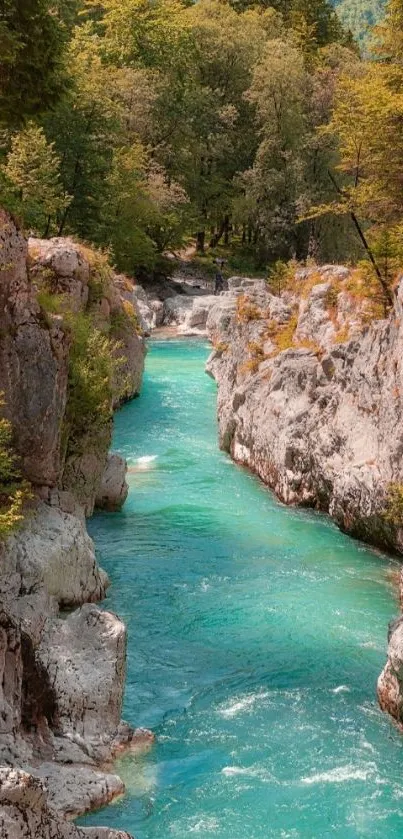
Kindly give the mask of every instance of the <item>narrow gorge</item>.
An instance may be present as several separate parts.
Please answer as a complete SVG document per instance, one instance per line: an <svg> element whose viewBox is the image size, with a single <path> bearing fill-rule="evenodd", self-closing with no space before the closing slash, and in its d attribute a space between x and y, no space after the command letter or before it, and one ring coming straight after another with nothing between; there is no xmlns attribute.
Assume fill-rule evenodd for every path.
<svg viewBox="0 0 403 839"><path fill-rule="evenodd" d="M396 287L393 313L383 318L357 269L332 266L296 269L274 293L265 281L232 277L225 292L217 297L199 280L183 275L147 290L112 271L104 255L70 239L26 240L9 214L1 216L1 387L4 421L11 425L23 496L22 521L1 542L1 640L0 827L5 839L152 839L169 834L184 839L194 832L219 839L324 836L400 836L401 821L399 777L403 712L403 620L391 623L388 659L384 668L386 626L398 611L400 560L365 547L361 539L396 556L402 553L401 396L401 286ZM214 418L216 385L217 381L219 448ZM142 385L146 348L144 334L150 337L145 381Z"/></svg>

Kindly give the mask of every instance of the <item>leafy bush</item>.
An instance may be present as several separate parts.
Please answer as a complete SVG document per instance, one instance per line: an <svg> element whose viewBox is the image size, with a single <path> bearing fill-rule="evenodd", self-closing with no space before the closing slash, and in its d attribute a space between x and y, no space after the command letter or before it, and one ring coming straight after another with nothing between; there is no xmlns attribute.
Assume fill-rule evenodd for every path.
<svg viewBox="0 0 403 839"><path fill-rule="evenodd" d="M134 304L127 300L124 300L122 304L122 309L113 309L110 316L111 333L118 336L123 332L131 332L134 330L138 335L142 335L142 331Z"/></svg>
<svg viewBox="0 0 403 839"><path fill-rule="evenodd" d="M283 290L288 286L295 273L295 268L294 263L285 262L281 260L277 260L269 269L267 283L269 290L274 294L280 295Z"/></svg>
<svg viewBox="0 0 403 839"><path fill-rule="evenodd" d="M18 465L18 460L12 446L12 427L10 422L4 418L0 418L0 539L4 538L18 526L24 518L23 507L30 496L29 485L22 480ZM0 410L4 405L4 401L0 397Z"/></svg>
<svg viewBox="0 0 403 839"><path fill-rule="evenodd" d="M90 431L93 436L105 429L110 423L112 415L112 379L115 367L120 362L114 355L115 346L99 329L95 328L90 316L80 313L66 316L65 323L71 334L72 342L69 362L68 395L66 414L66 445L67 451L77 447Z"/></svg>
<svg viewBox="0 0 403 839"><path fill-rule="evenodd" d="M395 483L390 483L387 491L383 516L385 520L394 527L403 527L403 484Z"/></svg>
<svg viewBox="0 0 403 839"><path fill-rule="evenodd" d="M262 312L250 299L246 294L241 294L237 299L237 321L240 323L247 323L250 321L261 319L263 316Z"/></svg>
<svg viewBox="0 0 403 839"><path fill-rule="evenodd" d="M58 314L62 311L63 307L63 299L61 295L54 294L44 289L37 292L37 300L42 309L47 313L52 314Z"/></svg>

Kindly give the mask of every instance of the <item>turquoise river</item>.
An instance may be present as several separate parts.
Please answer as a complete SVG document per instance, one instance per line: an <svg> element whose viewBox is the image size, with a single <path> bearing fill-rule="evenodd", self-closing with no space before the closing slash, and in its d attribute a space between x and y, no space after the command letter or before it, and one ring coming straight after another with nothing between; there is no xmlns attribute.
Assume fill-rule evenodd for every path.
<svg viewBox="0 0 403 839"><path fill-rule="evenodd" d="M403 836L403 739L376 706L376 680L385 660L387 624L397 613L396 584L397 563L344 536L324 515L282 507L255 477L235 465L217 447L215 384L203 371L209 348L203 341L151 341L142 397L125 406L116 417L114 448L129 459L130 496L121 514L96 514L89 527L112 583L105 606L122 616L128 627L128 673L124 717L134 725L151 727L157 735L156 747L144 758L124 758L117 768L127 784L127 795L106 809L81 820L81 824L103 824L131 831L139 839L307 839L367 837L389 839Z"/></svg>

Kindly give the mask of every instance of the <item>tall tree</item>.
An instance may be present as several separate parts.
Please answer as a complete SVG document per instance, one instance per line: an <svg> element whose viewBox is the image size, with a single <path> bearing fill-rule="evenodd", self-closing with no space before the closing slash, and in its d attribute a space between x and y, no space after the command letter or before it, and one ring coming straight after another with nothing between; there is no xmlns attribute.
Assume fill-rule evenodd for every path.
<svg viewBox="0 0 403 839"><path fill-rule="evenodd" d="M18 126L26 116L33 116L44 111L56 102L63 86L63 55L65 43L65 29L62 22L54 12L51 0L2 0L0 15L0 125L8 127Z"/></svg>

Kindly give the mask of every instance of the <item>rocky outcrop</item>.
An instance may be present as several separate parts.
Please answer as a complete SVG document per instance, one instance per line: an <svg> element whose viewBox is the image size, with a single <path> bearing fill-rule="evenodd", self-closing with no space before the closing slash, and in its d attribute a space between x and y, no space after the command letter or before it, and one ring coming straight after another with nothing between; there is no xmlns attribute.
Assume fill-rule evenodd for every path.
<svg viewBox="0 0 403 839"><path fill-rule="evenodd" d="M111 408L139 393L145 353L134 296L128 300L105 258L70 240L31 240L29 246L11 217L0 211L0 391L5 399L3 412L10 421L22 474L32 485L32 498L26 505L23 525L0 543L0 768L0 807L0 834L7 839L23 836L38 839L83 839L84 835L102 839L123 839L127 834L106 829L79 829L63 821L106 803L124 791L123 781L111 770L113 758L124 750L150 747L151 733L134 731L120 720L125 677L126 629L118 617L93 605L104 596L109 580L96 561L93 543L85 529L85 516L92 513L96 499L103 508L118 509L126 499L125 461L117 455L108 455L112 429ZM99 334L98 343L109 339L108 351L118 359L108 382L103 405L107 421L84 422L72 412L73 397L79 402L77 410L85 409L85 376L79 384L84 390L73 393L72 358L87 334ZM84 342L75 371L92 361ZM77 609L66 616L61 610Z"/></svg>
<svg viewBox="0 0 403 839"><path fill-rule="evenodd" d="M109 454L107 460L102 479L95 501L97 508L112 511L118 510L123 506L128 494L128 485L126 481L127 465L126 461L117 454Z"/></svg>
<svg viewBox="0 0 403 839"><path fill-rule="evenodd" d="M146 288L136 284L129 292L125 291L123 282L123 294L129 294L130 299L134 296L137 309L140 314L140 323L145 335L150 335L153 330L162 327L169 327L175 330L172 334L176 334L180 336L207 336L206 325L208 312L216 300L212 293L212 285L211 278L207 283L205 277L199 282L194 275L194 266L184 263L187 267L187 272L176 272L172 278L148 283Z"/></svg>
<svg viewBox="0 0 403 839"><path fill-rule="evenodd" d="M0 390L4 399L4 413L12 422L15 446L21 457L24 475L36 485L56 485L61 471L61 429L67 397L68 360L70 340L59 321L46 322L29 280L27 266L27 242L11 218L0 208Z"/></svg>
<svg viewBox="0 0 403 839"><path fill-rule="evenodd" d="M0 834L3 839L130 839L129 834L123 831L117 831L106 828L79 828L61 818L59 814L50 804L47 789L43 781L21 770L0 769Z"/></svg>
<svg viewBox="0 0 403 839"><path fill-rule="evenodd" d="M70 335L82 327L77 319L84 315L103 334L109 338L111 345L111 355L116 358L111 380L111 406L117 407L137 394L140 389L144 364L145 346L141 331L141 316L137 306L133 282L129 278L115 275L110 268L104 256L70 240L57 238L49 240L29 239L29 280L32 297L41 303L40 315L47 330L52 330L56 323L68 342ZM58 486L74 495L87 516L92 514L106 464L107 453L111 442L112 424L107 422L94 428L91 421L77 433L65 415L66 404L71 394L68 384L69 350L67 345L65 356L63 411L58 418L58 468L42 482L48 486ZM15 418L13 412L11 418L14 426ZM70 435L65 439L66 430Z"/></svg>
<svg viewBox="0 0 403 839"><path fill-rule="evenodd" d="M178 334L184 336L202 336L207 335L207 319L210 309L215 305L217 298L211 295L195 296L176 295L167 299L164 304L164 324L169 325L175 324L178 328Z"/></svg>
<svg viewBox="0 0 403 839"><path fill-rule="evenodd" d="M391 622L389 630L387 662L379 678L377 687L379 703L382 709L393 717L403 731L403 617Z"/></svg>
<svg viewBox="0 0 403 839"><path fill-rule="evenodd" d="M21 529L9 537L6 544L0 547L0 580L5 579L11 572L18 575L20 588L27 592L36 592L40 586L45 588L49 596L54 597L60 607L69 608L88 602L95 602L104 598L108 582L107 574L97 565L93 543L86 530L83 520L60 509L38 501L27 512L25 521Z"/></svg>
<svg viewBox="0 0 403 839"><path fill-rule="evenodd" d="M214 347L206 369L218 382L218 410L220 445L238 461L252 469L285 503L307 506L327 511L344 531L369 542L403 554L403 282L396 288L394 309L387 318L382 318L382 310L370 311L374 304L357 285L357 274L343 267L327 266L321 269L298 271L290 288L279 295L270 294L265 283L232 279L229 293L220 296L208 315L207 325ZM403 626L401 618L391 626L387 664L378 682L379 704L403 726Z"/></svg>
<svg viewBox="0 0 403 839"><path fill-rule="evenodd" d="M272 296L259 282L254 287L233 289L229 294L221 296L209 314L208 329L216 348L209 359L208 370L219 382L218 410L221 445L238 460L254 470L284 502L316 507L328 511L343 530L372 543L403 551L403 531L398 520L394 523L388 512L388 494L391 486L403 484L402 448L403 376L402 362L403 334L403 285L399 288L394 312L388 319L365 323L365 305L356 306L352 317L347 317L345 281L349 272L325 270L325 275L303 278L311 284L306 295L299 298L287 292L281 297Z"/></svg>

